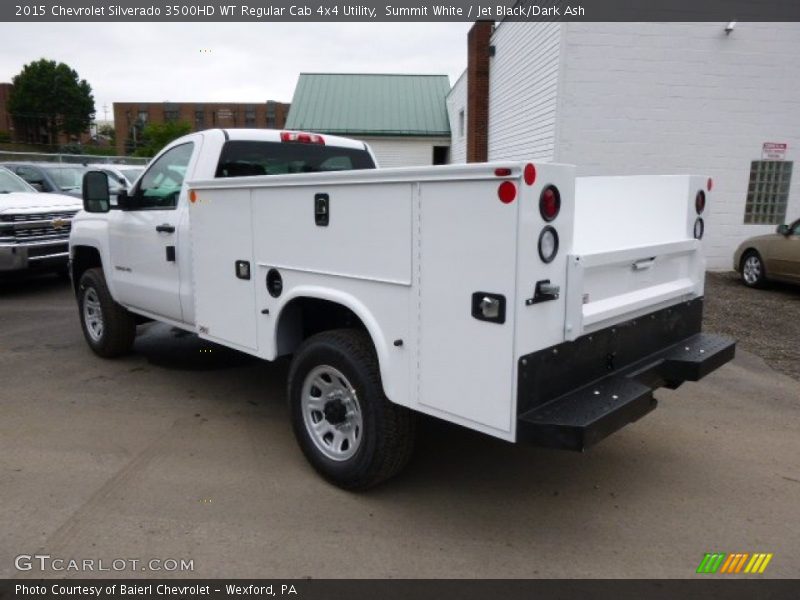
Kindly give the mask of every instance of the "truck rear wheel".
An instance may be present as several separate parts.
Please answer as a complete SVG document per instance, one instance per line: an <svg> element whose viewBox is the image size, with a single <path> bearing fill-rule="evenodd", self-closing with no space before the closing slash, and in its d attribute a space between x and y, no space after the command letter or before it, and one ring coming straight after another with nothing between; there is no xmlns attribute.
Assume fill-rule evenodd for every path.
<svg viewBox="0 0 800 600"><path fill-rule="evenodd" d="M298 442L306 458L321 475L339 487L355 490L371 487L393 476L405 466L413 450L415 423L413 411L392 403L384 396L376 353L369 337L364 331L343 329L324 332L311 337L297 350L290 369L288 391L293 429Z"/></svg>
<svg viewBox="0 0 800 600"><path fill-rule="evenodd" d="M133 315L113 300L109 291L101 268L93 268L85 271L81 276L78 291L78 300L82 329L87 343L94 352L103 358L113 358L129 352L133 344L136 333L136 324Z"/></svg>

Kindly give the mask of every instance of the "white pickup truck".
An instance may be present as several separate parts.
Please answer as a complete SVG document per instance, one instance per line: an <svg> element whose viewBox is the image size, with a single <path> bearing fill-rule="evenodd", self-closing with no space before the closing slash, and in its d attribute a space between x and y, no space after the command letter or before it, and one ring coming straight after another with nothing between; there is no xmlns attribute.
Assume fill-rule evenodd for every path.
<svg viewBox="0 0 800 600"><path fill-rule="evenodd" d="M64 195L40 192L5 167L0 166L0 275L23 272L40 271L52 271L66 275L68 260L68 242L71 220L81 207L79 198Z"/></svg>
<svg viewBox="0 0 800 600"><path fill-rule="evenodd" d="M72 273L85 339L98 355L109 358L130 351L141 317L168 323L225 346L268 360L293 354L287 390L292 422L299 445L312 465L329 480L347 489L366 488L394 475L407 461L413 448L415 413L428 414L509 441L525 441L548 447L583 450L655 408L653 389L697 380L734 357L734 342L701 332L704 277L703 216L712 181L696 176L576 177L572 165L513 162L377 170L370 149L361 142L325 135L264 130L220 129L190 134L166 146L114 208L110 204L107 178L99 172L88 172L83 183L85 210L75 218L70 240Z"/></svg>

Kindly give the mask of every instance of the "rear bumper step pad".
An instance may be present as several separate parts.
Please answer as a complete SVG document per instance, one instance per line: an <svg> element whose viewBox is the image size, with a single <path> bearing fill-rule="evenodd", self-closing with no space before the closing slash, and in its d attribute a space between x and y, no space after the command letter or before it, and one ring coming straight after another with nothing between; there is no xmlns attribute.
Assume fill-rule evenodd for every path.
<svg viewBox="0 0 800 600"><path fill-rule="evenodd" d="M518 420L517 439L540 446L581 451L593 445L617 430L645 415L657 406L652 390L664 385L675 387L684 381L697 381L734 357L735 343L730 339L715 335L699 333L689 337L629 367L539 405L521 414Z"/></svg>

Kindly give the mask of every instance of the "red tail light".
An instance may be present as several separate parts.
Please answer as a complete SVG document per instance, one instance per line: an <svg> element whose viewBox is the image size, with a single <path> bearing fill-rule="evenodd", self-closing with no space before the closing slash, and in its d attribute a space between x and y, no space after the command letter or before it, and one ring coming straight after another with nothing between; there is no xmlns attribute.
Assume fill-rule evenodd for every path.
<svg viewBox="0 0 800 600"><path fill-rule="evenodd" d="M707 190L710 192L712 190L713 186L713 180L710 176L707 181Z"/></svg>
<svg viewBox="0 0 800 600"><path fill-rule="evenodd" d="M552 221L559 215L561 202L559 190L555 186L549 185L541 193L539 205L540 213L543 219L548 222Z"/></svg>
<svg viewBox="0 0 800 600"><path fill-rule="evenodd" d="M536 179L536 170L534 164L528 163L524 169L524 180L527 185L533 185Z"/></svg>
<svg viewBox="0 0 800 600"><path fill-rule="evenodd" d="M289 132L283 131L280 135L282 142L295 142L300 143L325 144L324 138L321 135L302 132Z"/></svg>
<svg viewBox="0 0 800 600"><path fill-rule="evenodd" d="M503 181L498 188L498 196L501 201L505 204L511 203L515 200L517 192L516 187L511 181Z"/></svg>
<svg viewBox="0 0 800 600"><path fill-rule="evenodd" d="M705 194L703 190L699 190L696 195L695 202L695 206L697 214L702 214L705 208L706 200Z"/></svg>

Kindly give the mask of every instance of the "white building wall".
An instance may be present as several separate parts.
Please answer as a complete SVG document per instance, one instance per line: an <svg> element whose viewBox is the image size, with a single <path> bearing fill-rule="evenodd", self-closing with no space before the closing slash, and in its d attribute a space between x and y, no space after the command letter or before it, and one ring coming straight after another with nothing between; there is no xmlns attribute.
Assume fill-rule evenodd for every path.
<svg viewBox="0 0 800 600"><path fill-rule="evenodd" d="M451 133L450 152L450 157L449 162L453 164L462 164L466 162L466 151L467 97L467 81L468 79L466 69L451 89L447 97L447 107Z"/></svg>
<svg viewBox="0 0 800 600"><path fill-rule="evenodd" d="M532 159L548 161L553 160L557 126L557 106L562 28L561 23L546 23L502 22L491 38L496 53L490 62L490 84L488 154L489 160L525 160Z"/></svg>
<svg viewBox="0 0 800 600"><path fill-rule="evenodd" d="M788 142L788 160L800 160L800 59L800 23L739 23L730 35L725 35L723 23L564 23L556 148L553 160L576 164L580 175L609 174L682 173L709 174L715 181L714 192L708 208L705 243L709 269L730 269L733 251L744 238L774 230L775 226L743 224L750 162L759 159L763 142ZM786 220L800 217L800 176L795 165ZM507 104L508 89L493 85L489 102ZM522 69L535 73L537 59L530 58L503 70ZM527 40L541 39L540 25L528 25ZM506 153L517 156L519 144L507 142ZM534 98L528 89L517 102L522 104ZM497 39L507 26L524 24L501 24L496 35ZM506 120L527 121L524 117L507 116ZM503 55L499 50L495 64Z"/></svg>
<svg viewBox="0 0 800 600"><path fill-rule="evenodd" d="M384 168L429 165L433 165L433 146L450 146L450 138L391 137L378 137L360 136L357 138L369 144L377 159L380 167Z"/></svg>

